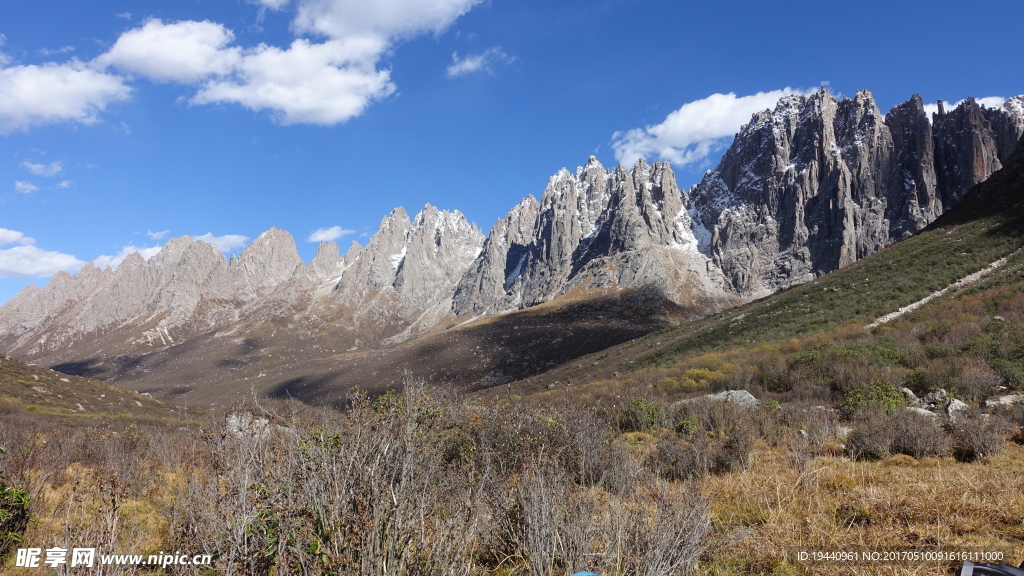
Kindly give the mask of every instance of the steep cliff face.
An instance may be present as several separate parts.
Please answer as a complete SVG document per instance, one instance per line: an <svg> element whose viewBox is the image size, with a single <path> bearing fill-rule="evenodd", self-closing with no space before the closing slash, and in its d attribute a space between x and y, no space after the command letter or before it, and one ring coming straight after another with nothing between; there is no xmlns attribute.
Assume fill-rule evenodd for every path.
<svg viewBox="0 0 1024 576"><path fill-rule="evenodd" d="M678 187L668 163L658 162L653 167L640 160L629 172L619 167L608 171L593 157L574 173L564 169L552 177L539 203L530 195L494 226L480 256L473 263L457 287L453 308L457 315L488 314L532 306L555 299L576 290L618 290L648 286L696 313L722 308L731 298L724 290L719 274L710 273L708 259L700 253L684 203L688 200Z"/></svg>
<svg viewBox="0 0 1024 576"><path fill-rule="evenodd" d="M937 188L932 128L920 96L914 95L910 100L893 108L886 116L885 123L889 130L893 148L892 178L889 183L893 191L888 197L886 216L890 223L890 238L901 239L909 236L927 225L941 214L942 206Z"/></svg>
<svg viewBox="0 0 1024 576"><path fill-rule="evenodd" d="M971 187L1000 167L998 141L1019 139L1016 116L1007 108L986 110L970 99L951 113L940 112L929 126L921 100L916 96L883 116L869 91L861 91L852 99L836 100L823 89L812 96L787 96L772 111L758 112L740 132L716 169L708 173L692 193L697 221L713 233L708 252L735 290L747 297L762 296L845 266L923 228L957 201ZM986 115L998 118L1008 135L993 129Z"/></svg>
<svg viewBox="0 0 1024 576"><path fill-rule="evenodd" d="M995 108L984 108L971 97L949 112L940 100L938 113L934 115L933 122L935 141L935 163L939 190L945 209L954 206L971 187L983 181L1006 162L1012 154L1021 135L1024 131L1024 114L1021 109L1024 97L1018 96L1007 101L1003 106Z"/></svg>

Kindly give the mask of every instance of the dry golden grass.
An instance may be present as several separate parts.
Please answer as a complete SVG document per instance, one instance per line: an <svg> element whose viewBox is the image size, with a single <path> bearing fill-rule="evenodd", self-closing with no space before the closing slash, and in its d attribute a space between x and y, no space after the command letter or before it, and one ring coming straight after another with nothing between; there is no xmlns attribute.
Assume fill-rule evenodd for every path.
<svg viewBox="0 0 1024 576"><path fill-rule="evenodd" d="M703 573L717 575L748 574L951 574L958 563L863 563L854 565L799 563L793 555L799 550L868 551L905 550L938 551L981 550L1006 552L1009 563L1024 560L1024 447L1011 443L1001 454L982 462L962 463L950 458L929 458L918 460L901 454L878 462L860 462L838 457L813 458L803 472L787 464L787 450L760 445L746 471L702 479L701 490L712 502L711 509L718 548L708 552Z"/></svg>

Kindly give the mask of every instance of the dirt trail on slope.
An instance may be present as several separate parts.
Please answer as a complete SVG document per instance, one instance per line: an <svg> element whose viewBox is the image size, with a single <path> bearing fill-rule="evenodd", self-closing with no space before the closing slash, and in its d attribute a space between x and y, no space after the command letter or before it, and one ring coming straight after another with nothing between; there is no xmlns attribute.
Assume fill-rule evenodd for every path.
<svg viewBox="0 0 1024 576"><path fill-rule="evenodd" d="M974 284L1006 264L1011 258L1020 253L1024 248L1022 246L1010 254L989 264L984 268L960 279L943 289L932 293L924 298L899 309L876 320L863 328L871 329L899 318L905 314L923 306L932 300L942 296L952 290L958 290Z"/></svg>

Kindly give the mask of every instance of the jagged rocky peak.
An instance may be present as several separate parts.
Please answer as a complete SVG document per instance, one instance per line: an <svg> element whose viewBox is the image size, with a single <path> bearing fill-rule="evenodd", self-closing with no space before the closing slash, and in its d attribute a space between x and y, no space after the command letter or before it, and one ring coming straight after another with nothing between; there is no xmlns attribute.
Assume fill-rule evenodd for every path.
<svg viewBox="0 0 1024 576"><path fill-rule="evenodd" d="M291 234L285 231L273 227L261 234L244 249L237 259L232 262L230 268L236 295L243 300L249 300L266 292L292 277L303 264L294 239Z"/></svg>
<svg viewBox="0 0 1024 576"><path fill-rule="evenodd" d="M711 287L704 257L698 253L683 195L668 164L660 161L652 166L640 159L630 171L619 167L607 171L593 156L574 172L562 168L550 180L539 202L529 196L494 226L482 251L460 282L453 300L453 311L460 315L493 313L536 305L568 293L574 289L621 289L653 284L670 298L683 294L677 274L678 270L700 269L690 280L696 293L718 296L719 289ZM685 254L677 249L687 245L693 249Z"/></svg>
<svg viewBox="0 0 1024 576"><path fill-rule="evenodd" d="M855 258L856 243L849 233L854 220L854 188L861 192L861 202L869 203L875 187L877 166L848 167L846 158L871 159L884 136L880 134L881 115L869 93L859 93L856 99L838 102L823 89L810 96L794 95L781 99L773 111L757 112L736 137L717 168L707 173L693 195L694 212L702 225L712 233L712 256L736 290L747 295L766 294L809 279L825 268L833 269ZM864 215L873 222L879 220L877 206L875 212Z"/></svg>
<svg viewBox="0 0 1024 576"><path fill-rule="evenodd" d="M366 290L379 290L393 283L399 264L404 257L406 235L411 225L408 215L403 207L397 207L382 220L377 232L370 238L366 246L354 258L349 254L346 259L351 261L351 267L346 273L334 291L340 296L350 298L360 295Z"/></svg>
<svg viewBox="0 0 1024 576"><path fill-rule="evenodd" d="M336 242L330 241L328 242L321 242L314 257L309 265L309 270L312 275L317 281L321 282L333 279L338 279L345 269L346 257L339 254L339 247Z"/></svg>
<svg viewBox="0 0 1024 576"><path fill-rule="evenodd" d="M85 300L94 292L107 284L112 276L110 268L100 269L90 262L78 273L73 275L63 271L56 273L44 289L32 284L22 290L13 298L0 307L0 337L8 335L19 336L43 324L48 318L58 315L72 305Z"/></svg>
<svg viewBox="0 0 1024 576"><path fill-rule="evenodd" d="M355 244L347 257L348 269L335 290L335 296L344 300L356 301L380 290L392 290L404 304L403 311L431 306L454 290L456 283L479 252L484 240L483 235L475 225L468 222L461 212L440 210L428 204L411 221L403 208L397 208L384 218L377 232L370 239L365 248L359 249Z"/></svg>
<svg viewBox="0 0 1024 576"><path fill-rule="evenodd" d="M967 99L951 110L946 110L944 103L940 100L937 114L933 114L933 127L935 142L935 162L939 189L945 210L955 205L971 187L983 181L1010 159L1024 130L1024 96L1016 96L1006 101L1002 106L989 108L982 105L973 98Z"/></svg>
<svg viewBox="0 0 1024 576"><path fill-rule="evenodd" d="M471 264L457 285L452 306L457 313L479 315L491 310L503 309L506 291L521 272L534 238L534 229L541 202L529 194L504 217L498 220L485 240L479 255Z"/></svg>
<svg viewBox="0 0 1024 576"><path fill-rule="evenodd" d="M402 297L425 305L451 292L470 264L480 252L485 237L475 224L469 223L460 211L442 211L428 204L415 217L407 234L401 258L398 263L394 285L395 289Z"/></svg>
<svg viewBox="0 0 1024 576"><path fill-rule="evenodd" d="M935 169L934 146L931 123L925 110L922 98L916 93L911 99L892 108L886 116L885 122L890 132L893 149L893 179L890 184L894 189L886 209L886 218L890 221L892 238L906 238L921 229L941 214L942 206L938 192Z"/></svg>
<svg viewBox="0 0 1024 576"><path fill-rule="evenodd" d="M1000 106L991 108L987 107L982 108L984 114L989 121L995 136L998 157L1002 165L1008 164L1018 146L1018 141L1024 134L1024 95L1019 95L1008 99Z"/></svg>
<svg viewBox="0 0 1024 576"><path fill-rule="evenodd" d="M720 164L693 189L690 200L696 228L706 228L710 233L709 253L737 291L749 297L765 295L834 270L866 256L923 228L956 203L971 186L985 180L1012 152L1024 128L1024 119L1019 116L1024 98L1015 97L1002 106L987 109L970 98L951 112L941 108L929 124L921 97L915 96L883 116L869 91L859 91L854 98L834 99L824 88L809 96L793 95L781 99L773 110L756 113L737 135Z"/></svg>

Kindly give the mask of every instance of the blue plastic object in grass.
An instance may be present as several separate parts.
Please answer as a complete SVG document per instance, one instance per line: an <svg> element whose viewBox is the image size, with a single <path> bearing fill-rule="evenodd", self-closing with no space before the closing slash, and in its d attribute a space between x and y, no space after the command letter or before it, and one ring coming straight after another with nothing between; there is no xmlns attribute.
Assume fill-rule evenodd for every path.
<svg viewBox="0 0 1024 576"><path fill-rule="evenodd" d="M573 574L570 576L600 576L600 575L587 571L582 571Z"/></svg>

